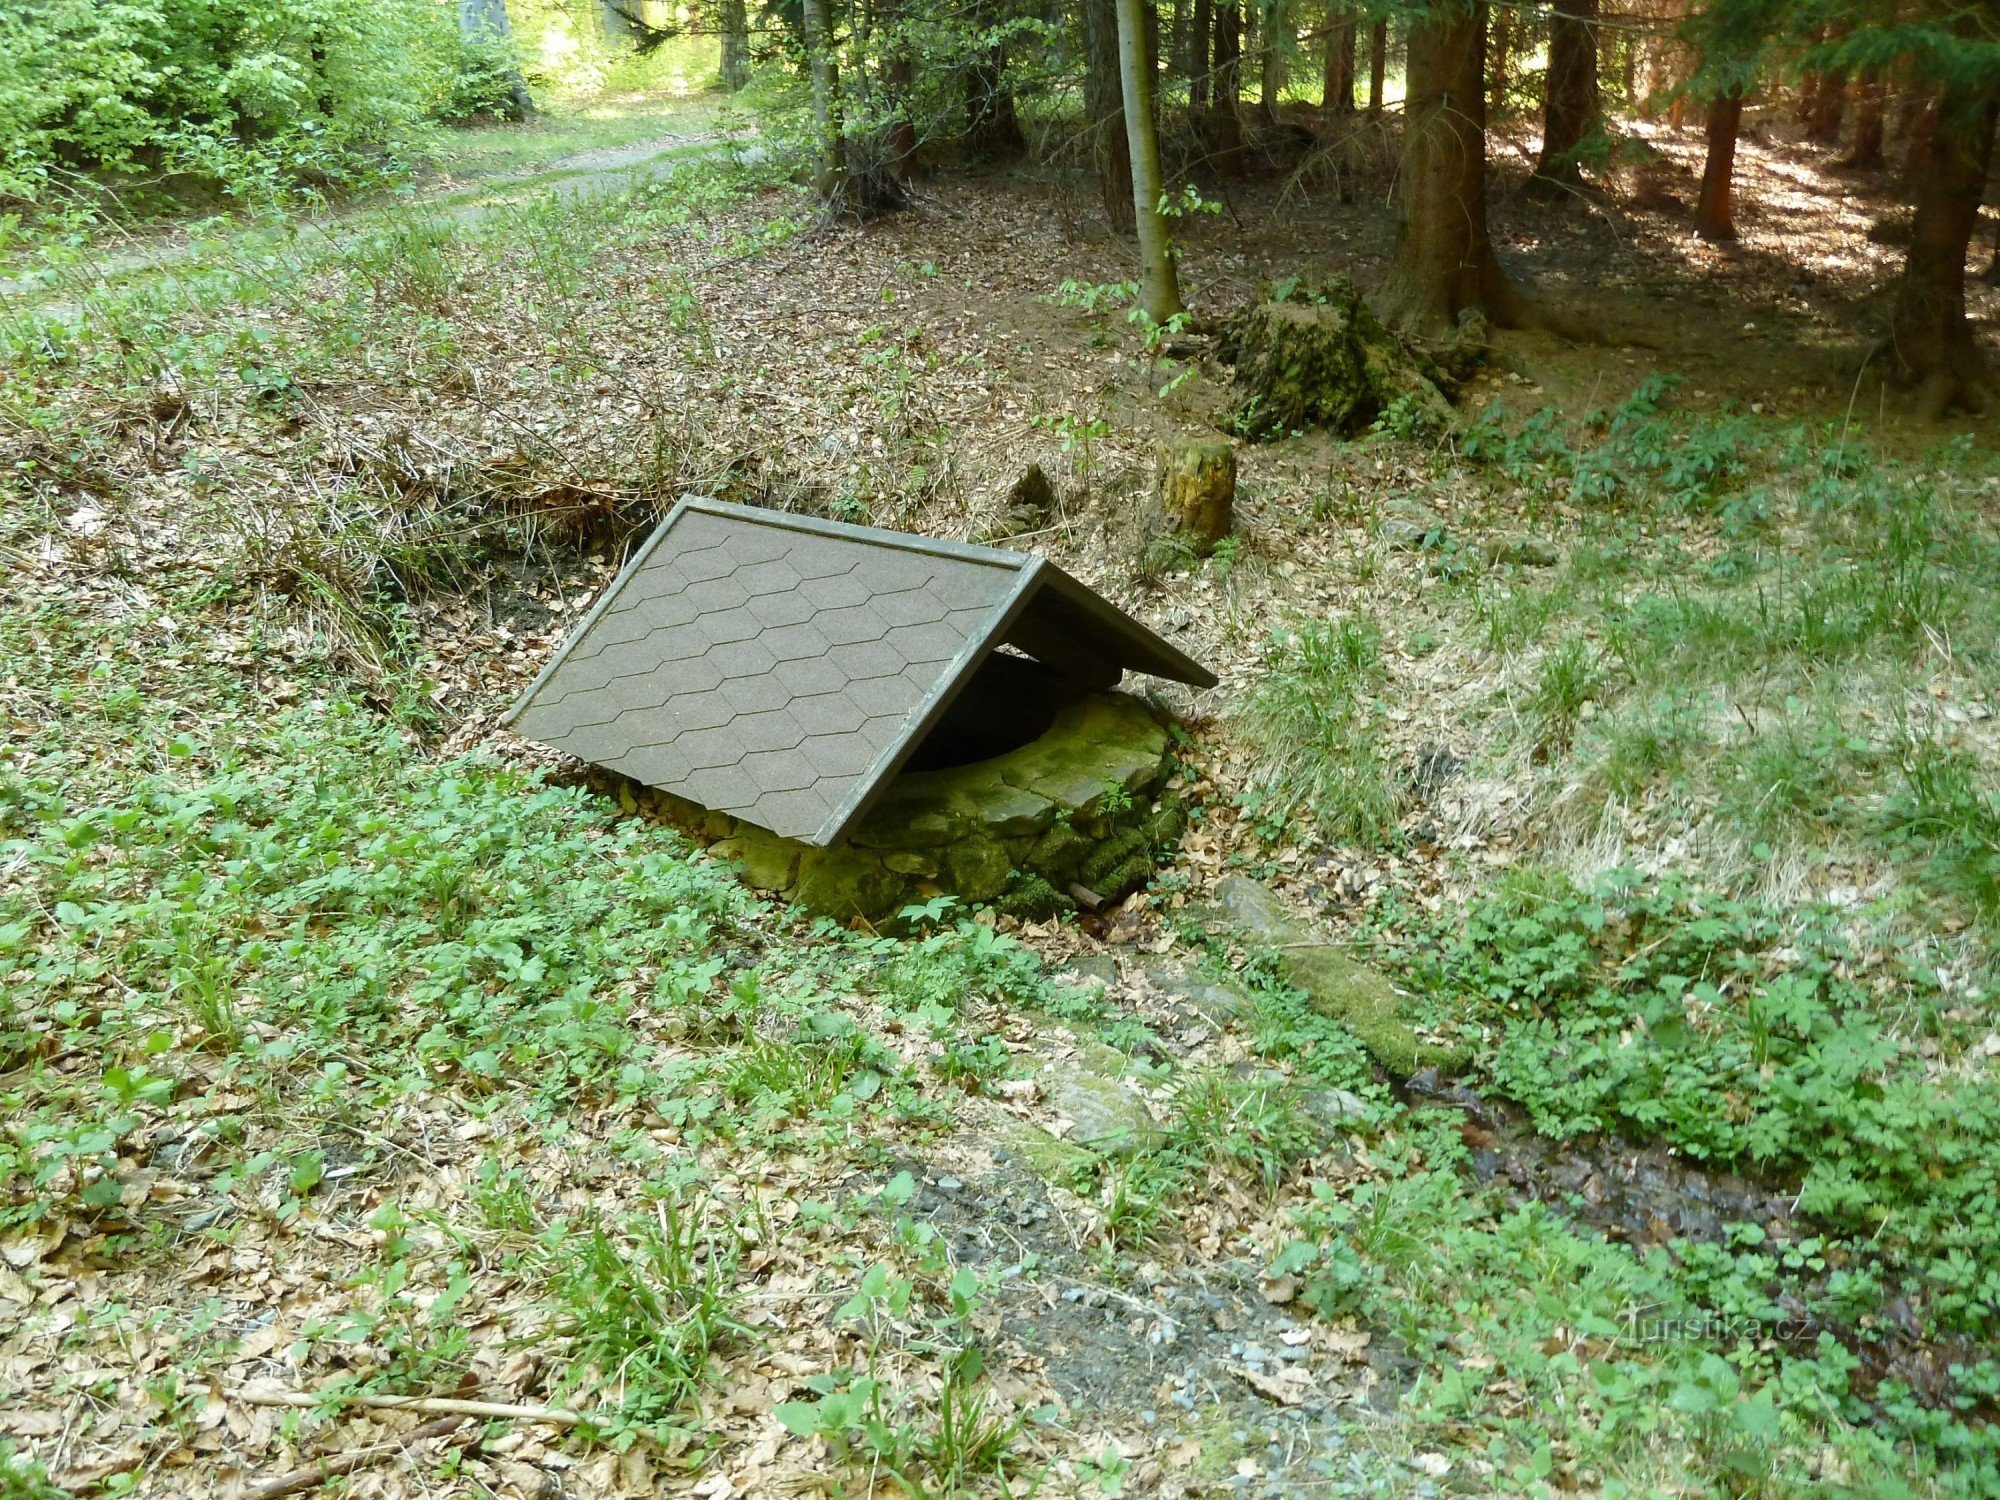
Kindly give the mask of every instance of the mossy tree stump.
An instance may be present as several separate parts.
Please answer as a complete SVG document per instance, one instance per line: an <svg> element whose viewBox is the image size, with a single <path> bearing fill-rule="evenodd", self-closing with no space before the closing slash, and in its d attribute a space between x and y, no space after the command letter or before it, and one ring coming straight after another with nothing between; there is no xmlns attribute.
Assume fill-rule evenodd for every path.
<svg viewBox="0 0 2000 1500"><path fill-rule="evenodd" d="M1443 375L1435 362L1421 356L1376 318L1347 278L1334 276L1310 288L1293 288L1253 306L1231 329L1239 394L1234 413L1235 430L1250 440L1269 440L1321 426L1343 436L1357 434L1387 412L1414 429L1445 431L1454 423L1453 409L1434 377Z"/></svg>
<svg viewBox="0 0 2000 1500"><path fill-rule="evenodd" d="M1237 472L1234 444L1222 438L1182 440L1159 449L1156 491L1168 524L1198 555L1207 556L1233 528L1233 509Z"/></svg>

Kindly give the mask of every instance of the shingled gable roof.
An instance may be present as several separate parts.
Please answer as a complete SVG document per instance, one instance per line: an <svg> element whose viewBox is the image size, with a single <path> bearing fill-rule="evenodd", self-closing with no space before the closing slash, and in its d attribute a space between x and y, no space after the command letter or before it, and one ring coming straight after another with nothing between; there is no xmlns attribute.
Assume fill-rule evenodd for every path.
<svg viewBox="0 0 2000 1500"><path fill-rule="evenodd" d="M986 655L1004 643L1095 689L1114 686L1126 668L1209 687L1214 676L1052 564L1029 555L686 496L641 547L509 713L507 721L525 736L695 802L813 845L830 844L856 823L934 725Z"/></svg>

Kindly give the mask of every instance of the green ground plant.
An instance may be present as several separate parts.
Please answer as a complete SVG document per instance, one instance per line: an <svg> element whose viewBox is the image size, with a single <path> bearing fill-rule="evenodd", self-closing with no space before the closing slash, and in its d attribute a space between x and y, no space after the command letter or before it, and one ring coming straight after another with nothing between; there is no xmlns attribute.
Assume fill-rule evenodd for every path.
<svg viewBox="0 0 2000 1500"><path fill-rule="evenodd" d="M1264 678L1242 714L1243 731L1261 753L1252 790L1280 819L1295 811L1313 822L1326 838L1375 848L1392 839L1402 800L1372 727L1377 712L1372 693L1383 681L1380 631L1370 620L1350 618L1327 624L1312 622L1277 637L1270 646Z"/></svg>

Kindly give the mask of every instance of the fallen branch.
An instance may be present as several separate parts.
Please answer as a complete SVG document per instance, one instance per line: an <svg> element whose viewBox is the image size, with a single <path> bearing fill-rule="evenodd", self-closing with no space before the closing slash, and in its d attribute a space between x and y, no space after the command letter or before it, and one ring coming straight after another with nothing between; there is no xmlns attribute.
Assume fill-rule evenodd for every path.
<svg viewBox="0 0 2000 1500"><path fill-rule="evenodd" d="M452 1415L399 1435L394 1441L325 1457L309 1465L248 1487L243 1493L243 1500L274 1500L315 1488L329 1480L395 1457L416 1443L450 1434L468 1421L464 1415Z"/></svg>
<svg viewBox="0 0 2000 1500"><path fill-rule="evenodd" d="M547 1422L564 1426L581 1425L591 1420L588 1416L564 1409L535 1405L500 1403L453 1398L408 1397L387 1395L334 1393L333 1404L384 1410L403 1410L424 1414L446 1414L451 1416ZM261 1391L240 1388L224 1391L227 1398L248 1404L308 1409L326 1405L328 1397L293 1391Z"/></svg>

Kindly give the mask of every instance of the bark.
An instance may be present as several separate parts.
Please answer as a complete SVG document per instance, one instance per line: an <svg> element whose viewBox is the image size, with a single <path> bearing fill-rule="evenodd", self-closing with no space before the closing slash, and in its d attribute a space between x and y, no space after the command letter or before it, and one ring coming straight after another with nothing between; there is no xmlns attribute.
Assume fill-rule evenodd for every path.
<svg viewBox="0 0 2000 1500"><path fill-rule="evenodd" d="M748 20L745 0L720 0L719 15L721 34L720 81L725 90L735 92L746 86L750 79Z"/></svg>
<svg viewBox="0 0 2000 1500"><path fill-rule="evenodd" d="M1848 77L1845 69L1831 69L1822 75L1812 100L1807 123L1807 138L1816 143L1826 145L1837 144L1841 136L1847 107Z"/></svg>
<svg viewBox="0 0 2000 1500"><path fill-rule="evenodd" d="M621 47L630 42L633 33L630 21L621 7L623 0L600 0L598 7L600 30L605 41L614 48Z"/></svg>
<svg viewBox="0 0 2000 1500"><path fill-rule="evenodd" d="M1924 410L1937 415L1957 404L1979 410L1991 380L1967 316L1965 300L1966 262L1977 221L2000 111L2000 93L1949 85L1942 98L1928 168L1916 189L1916 212L1906 266L1898 285L1885 349L1894 378L1918 386Z"/></svg>
<svg viewBox="0 0 2000 1500"><path fill-rule="evenodd" d="M1881 73L1869 69L1857 79L1854 86L1855 137L1853 146L1839 165L1851 169L1873 169L1884 163L1885 95Z"/></svg>
<svg viewBox="0 0 2000 1500"><path fill-rule="evenodd" d="M1488 231L1485 189L1484 5L1465 10L1448 2L1417 17L1408 35L1408 93L1399 181L1399 220L1394 258L1385 295L1384 319L1405 331L1429 334L1449 330L1463 313L1476 312L1501 326L1523 326L1529 311L1500 268Z"/></svg>
<svg viewBox="0 0 2000 1500"><path fill-rule="evenodd" d="M1161 212L1162 176L1153 108L1151 71L1146 64L1144 44L1144 0L1116 0L1116 27L1134 213L1142 267L1142 308L1159 324L1184 311L1173 252L1164 216Z"/></svg>
<svg viewBox="0 0 2000 1500"><path fill-rule="evenodd" d="M1371 116L1380 114L1384 104L1387 50L1387 21L1377 19L1370 29L1370 49L1368 111Z"/></svg>
<svg viewBox="0 0 2000 1500"><path fill-rule="evenodd" d="M1233 172L1241 166L1243 134L1240 109L1241 59L1241 21L1240 0L1221 0L1215 7L1213 62L1213 105L1207 127L1211 160L1220 171Z"/></svg>
<svg viewBox="0 0 2000 1500"><path fill-rule="evenodd" d="M915 75L914 62L900 41L885 61L883 69L884 88L892 113L884 135L884 151L888 171L900 183L910 183L916 168L917 135L908 109L914 89Z"/></svg>
<svg viewBox="0 0 2000 1500"><path fill-rule="evenodd" d="M814 188L823 205L840 206L848 196L844 138L838 94L838 72L827 0L802 0L802 18L810 78L815 138Z"/></svg>
<svg viewBox="0 0 2000 1500"><path fill-rule="evenodd" d="M1551 195L1572 194L1583 186L1577 151L1598 127L1600 106L1597 31L1599 0L1559 0L1551 18L1548 66L1545 89L1543 142L1531 189Z"/></svg>
<svg viewBox="0 0 2000 1500"><path fill-rule="evenodd" d="M1113 229L1125 234L1134 228L1134 199L1130 153L1124 114L1122 77L1118 38L1117 0L1084 0L1086 42L1085 111L1101 198Z"/></svg>
<svg viewBox="0 0 2000 1500"><path fill-rule="evenodd" d="M461 39L472 44L506 50L511 56L512 34L506 0L459 0L458 18ZM534 113L534 105L524 78L510 60L507 77L510 118L520 119Z"/></svg>
<svg viewBox="0 0 2000 1500"><path fill-rule="evenodd" d="M1353 13L1342 0L1332 0L1325 12L1323 110L1344 114L1352 113L1355 107L1356 23Z"/></svg>
<svg viewBox="0 0 2000 1500"><path fill-rule="evenodd" d="M1190 110L1198 125L1202 114L1209 108L1211 97L1211 46L1214 22L1211 0L1195 0L1189 32L1188 68L1190 83Z"/></svg>
<svg viewBox="0 0 2000 1500"><path fill-rule="evenodd" d="M1265 0L1260 12L1260 110L1266 126L1275 124L1278 105L1286 77L1288 57L1293 41L1287 0Z"/></svg>
<svg viewBox="0 0 2000 1500"><path fill-rule="evenodd" d="M1491 22L1488 44L1488 100L1487 115L1489 120L1498 118L1504 114L1508 84L1509 52L1512 32L1513 14L1510 6L1502 5Z"/></svg>
<svg viewBox="0 0 2000 1500"><path fill-rule="evenodd" d="M1737 238L1733 218L1733 169L1743 104L1743 89L1737 85L1711 101L1707 123L1707 156L1694 219L1695 236L1709 241L1728 241Z"/></svg>
<svg viewBox="0 0 2000 1500"><path fill-rule="evenodd" d="M1237 462L1234 446L1225 439L1183 439L1158 449L1156 464L1156 494L1168 524L1201 556L1208 556L1233 528L1233 507L1237 478Z"/></svg>
<svg viewBox="0 0 2000 1500"><path fill-rule="evenodd" d="M1935 89L1911 89L1907 96L1902 134L1906 145L1901 170L1902 187L1907 191L1925 179L1932 167L1933 146L1939 123L1940 96Z"/></svg>

